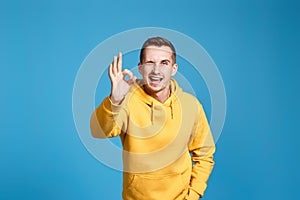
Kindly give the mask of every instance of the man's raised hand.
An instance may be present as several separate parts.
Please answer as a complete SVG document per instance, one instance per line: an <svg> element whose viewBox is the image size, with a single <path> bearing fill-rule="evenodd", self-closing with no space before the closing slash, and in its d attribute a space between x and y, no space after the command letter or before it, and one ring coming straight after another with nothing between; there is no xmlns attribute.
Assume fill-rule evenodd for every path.
<svg viewBox="0 0 300 200"><path fill-rule="evenodd" d="M132 72L127 69L122 70L122 54L120 53L119 52L118 57L114 56L113 61L110 65L109 68L109 75L111 82L111 91L110 98L113 104L120 104L123 100L125 96L128 92L131 86L135 81L137 77L133 75ZM125 80L126 75L128 76L129 80Z"/></svg>

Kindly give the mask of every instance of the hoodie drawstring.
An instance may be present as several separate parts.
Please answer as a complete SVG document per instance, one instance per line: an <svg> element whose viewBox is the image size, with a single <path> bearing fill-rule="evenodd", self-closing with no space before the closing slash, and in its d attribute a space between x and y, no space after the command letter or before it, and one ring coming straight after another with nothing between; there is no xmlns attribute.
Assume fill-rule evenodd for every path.
<svg viewBox="0 0 300 200"><path fill-rule="evenodd" d="M171 119L173 119L173 108L172 99L170 103L171 113Z"/></svg>
<svg viewBox="0 0 300 200"><path fill-rule="evenodd" d="M154 110L154 104L152 101L151 106L151 122L153 126L154 118L154 112L153 114Z"/></svg>
<svg viewBox="0 0 300 200"><path fill-rule="evenodd" d="M151 123L154 124L154 113L155 111L154 106L154 102L151 102ZM170 103L171 115L171 119L174 119L173 104L173 100L171 100Z"/></svg>

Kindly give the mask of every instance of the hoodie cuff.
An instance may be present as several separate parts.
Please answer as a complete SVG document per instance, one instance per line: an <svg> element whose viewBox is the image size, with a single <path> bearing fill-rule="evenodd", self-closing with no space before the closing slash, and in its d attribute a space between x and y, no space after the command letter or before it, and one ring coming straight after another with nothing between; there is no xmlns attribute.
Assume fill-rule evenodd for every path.
<svg viewBox="0 0 300 200"><path fill-rule="evenodd" d="M122 107L122 103L120 104L116 104L112 103L111 99L109 98L111 97L107 97L104 102L104 107L108 110L109 110L114 114L120 113L118 112L120 111Z"/></svg>
<svg viewBox="0 0 300 200"><path fill-rule="evenodd" d="M197 193L197 192L190 188L189 193L188 200L197 200L202 196Z"/></svg>
<svg viewBox="0 0 300 200"><path fill-rule="evenodd" d="M200 184L191 184L190 189L197 193L201 198L204 194L205 189L206 191L207 185L206 183L202 183Z"/></svg>

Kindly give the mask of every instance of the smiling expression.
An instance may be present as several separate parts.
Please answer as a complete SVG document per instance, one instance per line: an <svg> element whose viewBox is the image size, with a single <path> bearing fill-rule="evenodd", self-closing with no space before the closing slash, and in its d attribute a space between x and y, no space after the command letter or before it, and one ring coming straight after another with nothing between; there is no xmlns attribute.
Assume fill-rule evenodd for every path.
<svg viewBox="0 0 300 200"><path fill-rule="evenodd" d="M144 57L142 63L139 63L139 71L143 78L143 81L146 87L148 93L152 94L157 96L160 93L168 93L170 84L170 78L176 74L178 66L174 61L172 57L172 51L170 47L166 46L156 47L158 46L148 46L144 51Z"/></svg>

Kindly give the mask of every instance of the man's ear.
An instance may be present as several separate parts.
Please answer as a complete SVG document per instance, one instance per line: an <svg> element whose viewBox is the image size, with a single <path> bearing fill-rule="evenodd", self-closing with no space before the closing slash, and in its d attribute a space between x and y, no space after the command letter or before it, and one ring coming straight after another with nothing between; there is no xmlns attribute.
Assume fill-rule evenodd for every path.
<svg viewBox="0 0 300 200"><path fill-rule="evenodd" d="M178 63L177 65L176 63L172 65L172 74L170 75L174 76L176 73L178 69Z"/></svg>
<svg viewBox="0 0 300 200"><path fill-rule="evenodd" d="M140 74L142 74L141 69L142 71L141 67L142 69L142 65L139 61L138 65L138 69Z"/></svg>

